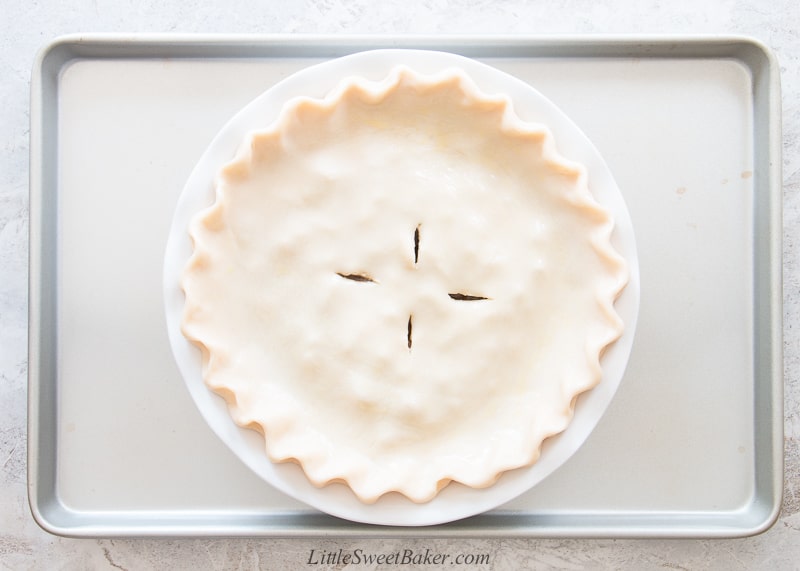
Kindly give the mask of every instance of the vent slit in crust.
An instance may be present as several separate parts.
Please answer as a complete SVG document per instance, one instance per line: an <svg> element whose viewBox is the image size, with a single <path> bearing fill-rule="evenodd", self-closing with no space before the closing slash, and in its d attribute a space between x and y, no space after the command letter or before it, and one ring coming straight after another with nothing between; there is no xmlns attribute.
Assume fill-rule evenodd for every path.
<svg viewBox="0 0 800 571"><path fill-rule="evenodd" d="M414 263L417 264L419 259L420 233L420 225L417 225L414 234Z"/></svg>
<svg viewBox="0 0 800 571"><path fill-rule="evenodd" d="M451 299L455 300L464 301L475 301L486 300L491 299L486 297L480 296L469 295L460 293L449 293L448 295Z"/></svg>
<svg viewBox="0 0 800 571"><path fill-rule="evenodd" d="M365 282L378 283L374 279L364 274L350 273L352 274L346 274L339 272L336 274L345 279L346 279L358 282Z"/></svg>

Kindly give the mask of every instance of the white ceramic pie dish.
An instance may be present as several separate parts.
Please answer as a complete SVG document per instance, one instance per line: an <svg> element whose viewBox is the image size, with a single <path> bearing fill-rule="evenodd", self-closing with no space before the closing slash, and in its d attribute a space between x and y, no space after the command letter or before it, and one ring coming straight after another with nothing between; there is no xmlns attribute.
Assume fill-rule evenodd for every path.
<svg viewBox="0 0 800 571"><path fill-rule="evenodd" d="M201 159L186 185L176 210L166 249L164 279L168 332L174 355L191 394L207 423L241 460L268 482L289 495L329 514L364 523L413 526L438 524L463 518L497 507L529 489L558 468L581 446L601 417L612 398L622 377L633 340L639 299L638 265L632 226L623 198L601 156L579 129L549 101L525 83L486 65L449 53L406 50L381 50L356 54L302 70L276 85L238 113L220 132ZM344 486L336 483L319 489L310 484L300 468L292 463L274 464L265 456L263 437L254 431L238 427L231 418L224 400L208 389L202 379L200 351L183 336L180 329L184 300L180 285L181 274L192 251L187 230L191 217L214 201L213 181L219 169L232 158L248 132L266 127L274 121L285 102L299 95L322 97L344 78L355 75L375 80L383 79L397 64L404 64L421 73L431 74L452 67L462 68L485 93L505 93L513 102L515 111L523 120L542 123L552 129L560 154L587 167L592 192L597 201L611 212L616 222L614 245L627 261L630 280L615 306L626 326L622 337L608 349L602 359L603 379L599 385L579 398L573 420L564 432L546 441L540 458L534 465L505 473L496 484L488 488L472 489L453 482L428 503L416 504L396 494L383 495L375 504L363 504Z"/></svg>

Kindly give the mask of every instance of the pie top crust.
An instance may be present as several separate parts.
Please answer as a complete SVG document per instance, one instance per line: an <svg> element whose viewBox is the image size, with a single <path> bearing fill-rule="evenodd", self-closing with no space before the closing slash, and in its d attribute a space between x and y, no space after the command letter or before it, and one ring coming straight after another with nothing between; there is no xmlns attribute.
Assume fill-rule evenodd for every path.
<svg viewBox="0 0 800 571"><path fill-rule="evenodd" d="M182 327L184 335L201 349L205 384L226 399L235 423L262 431L270 460L297 462L315 486L342 481L366 504L397 491L415 502L427 502L452 480L475 488L490 486L504 472L536 462L544 439L567 428L578 395L601 382L600 356L622 333L623 325L613 306L628 279L626 264L610 243L614 220L591 196L584 167L559 156L547 127L519 120L507 96L482 94L465 73L455 68L428 77L399 65L382 82L350 77L322 99L300 97L288 102L272 127L252 134L217 179L215 204L195 216L189 231L195 248L181 280L186 297Z"/></svg>

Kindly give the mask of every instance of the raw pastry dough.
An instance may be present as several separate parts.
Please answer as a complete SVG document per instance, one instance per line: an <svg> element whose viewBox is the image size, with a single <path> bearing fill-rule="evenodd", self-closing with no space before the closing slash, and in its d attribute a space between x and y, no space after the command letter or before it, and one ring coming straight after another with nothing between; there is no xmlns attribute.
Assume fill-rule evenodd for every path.
<svg viewBox="0 0 800 571"><path fill-rule="evenodd" d="M623 325L612 304L627 282L626 264L609 243L614 221L590 194L584 169L559 155L547 127L520 121L506 97L484 94L457 68L429 77L399 66L382 82L351 77L323 99L297 98L288 103L272 128L254 133L217 179L215 204L194 218L190 231L195 249L181 281L186 297L182 332L202 350L205 383L227 400L234 421L263 432L269 457L275 462L296 461L315 485L344 481L364 503L396 490L416 502L427 502L452 480L474 487L488 487L505 471L535 463L544 439L565 429L572 416L576 397L601 381L601 353L621 335Z"/></svg>

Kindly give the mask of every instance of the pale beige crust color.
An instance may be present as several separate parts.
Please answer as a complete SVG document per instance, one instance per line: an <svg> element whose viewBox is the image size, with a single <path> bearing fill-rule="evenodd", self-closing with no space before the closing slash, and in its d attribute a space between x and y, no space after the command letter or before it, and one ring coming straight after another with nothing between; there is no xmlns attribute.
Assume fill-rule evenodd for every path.
<svg viewBox="0 0 800 571"><path fill-rule="evenodd" d="M315 485L344 481L364 503L394 490L417 502L427 502L452 480L473 487L488 487L505 471L535 463L544 439L564 430L572 416L576 397L601 381L601 354L623 331L613 303L628 280L624 260L611 248L612 218L591 196L584 169L558 155L548 129L519 120L506 97L484 95L457 69L431 77L398 67L381 83L351 78L323 99L292 99L271 129L255 133L218 178L215 204L195 217L190 230L195 248L181 283L187 296L182 330L202 351L205 383L226 399L235 422L262 431L268 456L275 462L296 461Z"/></svg>

